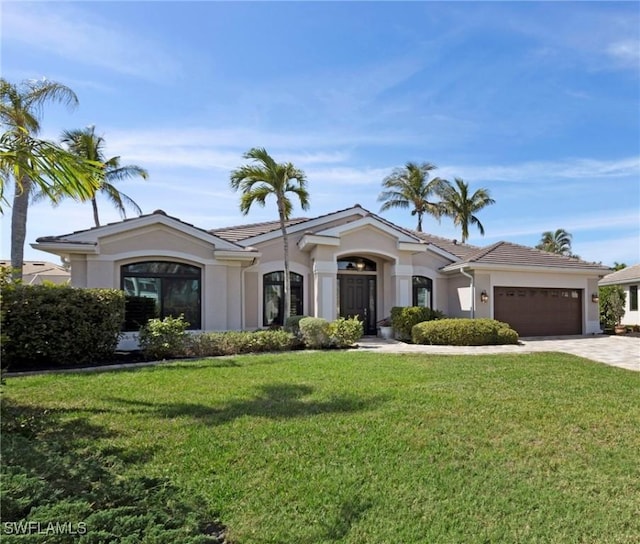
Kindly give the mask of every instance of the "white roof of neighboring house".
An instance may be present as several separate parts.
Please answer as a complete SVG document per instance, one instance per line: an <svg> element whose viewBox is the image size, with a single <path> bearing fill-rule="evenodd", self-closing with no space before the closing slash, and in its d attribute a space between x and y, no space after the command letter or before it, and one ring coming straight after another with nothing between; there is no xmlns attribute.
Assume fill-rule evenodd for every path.
<svg viewBox="0 0 640 544"><path fill-rule="evenodd" d="M640 283L640 264L636 264L625 268L607 275L599 281L599 285L603 286L608 285L613 285L631 283Z"/></svg>

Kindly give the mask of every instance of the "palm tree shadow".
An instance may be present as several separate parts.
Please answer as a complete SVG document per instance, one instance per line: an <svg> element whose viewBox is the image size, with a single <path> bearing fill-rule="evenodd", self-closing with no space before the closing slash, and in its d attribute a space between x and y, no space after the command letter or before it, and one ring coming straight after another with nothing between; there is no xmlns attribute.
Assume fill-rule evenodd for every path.
<svg viewBox="0 0 640 544"><path fill-rule="evenodd" d="M182 402L178 403L156 403L114 398L110 400L126 406L137 408L139 411L152 413L162 418L174 418L189 417L203 424L213 426L225 424L239 418L247 416L274 419L283 419L307 417L333 413L349 413L373 409L385 399L380 396L365 398L352 395L335 396L325 401L305 399L315 391L311 386L300 384L269 384L260 387L260 393L253 398L246 400L232 401L222 408L218 408L202 404Z"/></svg>

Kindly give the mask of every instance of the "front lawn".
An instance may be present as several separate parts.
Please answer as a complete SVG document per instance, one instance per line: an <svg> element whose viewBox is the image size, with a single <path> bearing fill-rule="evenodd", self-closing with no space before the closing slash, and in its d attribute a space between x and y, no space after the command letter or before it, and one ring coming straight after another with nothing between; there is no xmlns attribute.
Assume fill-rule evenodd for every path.
<svg viewBox="0 0 640 544"><path fill-rule="evenodd" d="M368 352L297 352L192 361L124 371L9 378L4 388L3 448L3 488L3 530L6 536L7 502L15 515L43 521L83 521L64 510L56 512L55 498L37 489L54 478L60 501L88 499L77 511L85 516L86 534L73 537L85 542L106 542L111 517L96 511L117 508L120 486L131 503L147 497L146 515L129 510L132 534L143 524L174 535L153 542L177 542L209 533L221 523L227 527L227 538L235 544L404 543L559 542L640 543L640 375L562 354L467 356L381 355ZM101 469L72 468L80 459L94 459ZM67 491L59 472L69 473L75 487ZM46 461L64 455L67 461Z"/></svg>

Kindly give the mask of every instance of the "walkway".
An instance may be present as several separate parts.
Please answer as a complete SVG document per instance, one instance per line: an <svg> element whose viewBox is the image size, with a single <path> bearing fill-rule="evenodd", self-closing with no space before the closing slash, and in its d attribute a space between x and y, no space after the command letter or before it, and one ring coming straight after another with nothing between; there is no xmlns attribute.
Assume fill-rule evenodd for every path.
<svg viewBox="0 0 640 544"><path fill-rule="evenodd" d="M519 345L487 346L439 346L406 344L395 340L386 340L375 337L364 337L358 343L360 349L392 353L464 354L476 355L483 354L495 354L545 352L565 352L609 365L640 372L640 336L624 335L616 336L599 335L595 336L572 336L556 337L522 338Z"/></svg>

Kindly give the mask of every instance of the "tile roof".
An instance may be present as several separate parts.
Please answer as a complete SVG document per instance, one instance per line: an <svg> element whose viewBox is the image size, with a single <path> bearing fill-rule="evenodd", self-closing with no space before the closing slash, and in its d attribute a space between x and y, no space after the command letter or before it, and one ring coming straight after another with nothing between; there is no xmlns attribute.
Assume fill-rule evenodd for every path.
<svg viewBox="0 0 640 544"><path fill-rule="evenodd" d="M608 268L598 263L593 263L570 257L544 251L527 246L518 245L510 242L501 241L480 249L458 262L444 268L445 271L454 267L458 268L460 265L477 263L478 264L524 266L575 269L591 269L605 272Z"/></svg>
<svg viewBox="0 0 640 544"><path fill-rule="evenodd" d="M637 265L630 266L618 271L609 274L600 280L599 285L612 285L633 282L640 282L640 264L635 264Z"/></svg>
<svg viewBox="0 0 640 544"><path fill-rule="evenodd" d="M280 229L280 221L273 221L256 223L213 229L206 231L209 233L230 242L238 242L248 238L268 233ZM284 222L287 227L308 221L308 218L293 218Z"/></svg>

